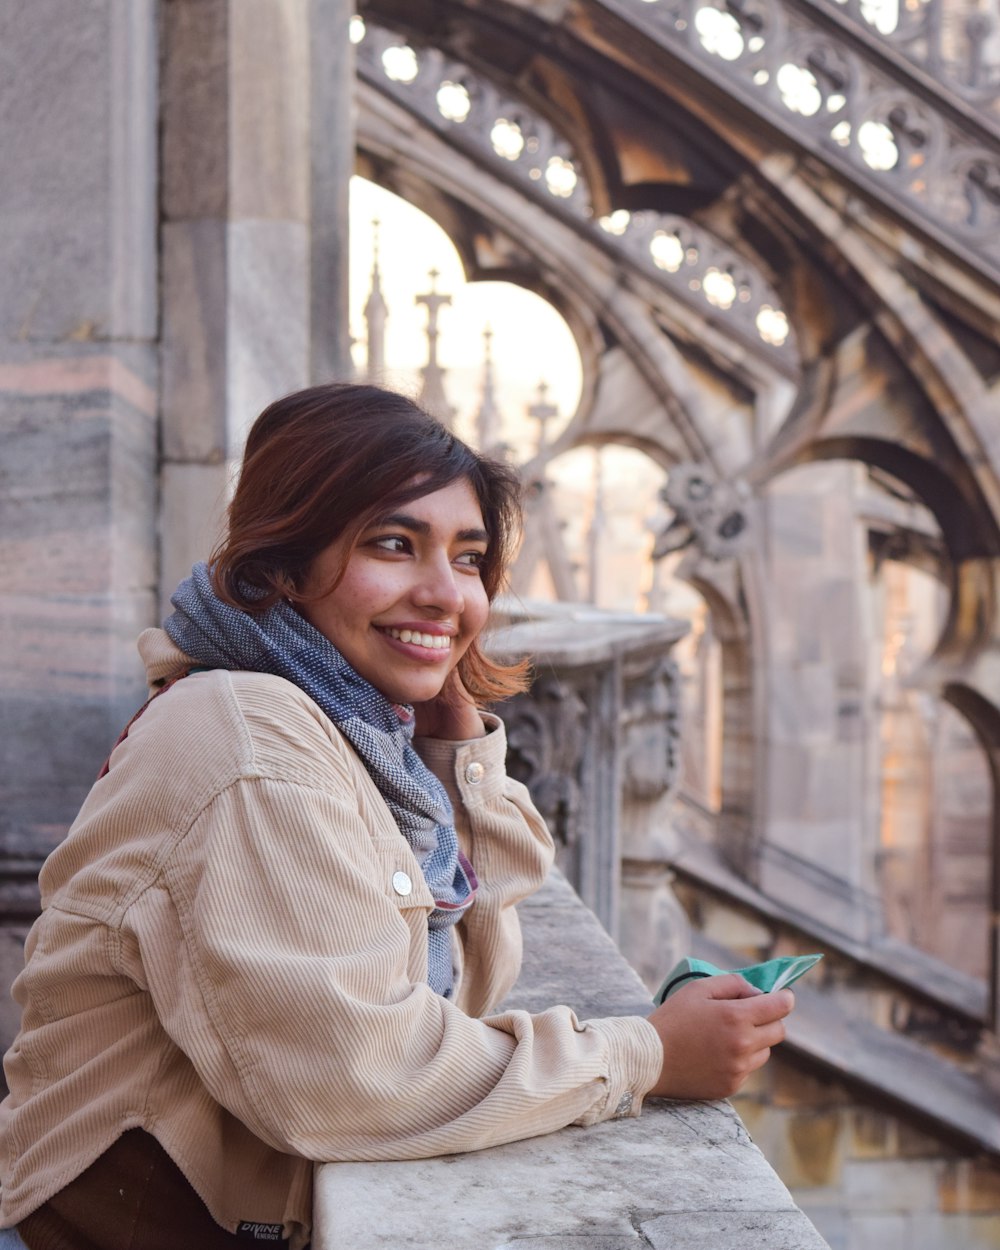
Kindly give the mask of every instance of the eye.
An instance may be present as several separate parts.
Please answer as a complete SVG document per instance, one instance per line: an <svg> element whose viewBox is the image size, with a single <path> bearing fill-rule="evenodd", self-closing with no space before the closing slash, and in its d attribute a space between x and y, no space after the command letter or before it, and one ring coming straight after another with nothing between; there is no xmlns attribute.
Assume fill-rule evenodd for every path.
<svg viewBox="0 0 1000 1250"><path fill-rule="evenodd" d="M486 559L486 553L482 551L472 550L461 553L456 557L454 562L458 565L477 570L481 569Z"/></svg>
<svg viewBox="0 0 1000 1250"><path fill-rule="evenodd" d="M406 554L412 550L411 542L407 537L400 535L383 535L372 539L369 545L378 550L398 554Z"/></svg>

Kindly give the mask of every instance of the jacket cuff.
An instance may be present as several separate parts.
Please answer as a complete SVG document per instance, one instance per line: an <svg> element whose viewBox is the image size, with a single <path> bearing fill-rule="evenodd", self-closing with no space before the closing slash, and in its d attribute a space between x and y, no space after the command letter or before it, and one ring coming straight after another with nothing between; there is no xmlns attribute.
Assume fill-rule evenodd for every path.
<svg viewBox="0 0 1000 1250"><path fill-rule="evenodd" d="M663 1047L656 1029L643 1016L627 1016L586 1021L582 1030L597 1032L604 1039L607 1050L607 1096L589 1109L576 1123L587 1125L610 1119L635 1118L639 1116L644 1098L660 1077L663 1064Z"/></svg>
<svg viewBox="0 0 1000 1250"><path fill-rule="evenodd" d="M503 722L493 713L480 713L487 732L485 736L462 742L431 738L414 738L413 746L425 764L444 784L452 804L472 809L501 795L506 781L506 738Z"/></svg>

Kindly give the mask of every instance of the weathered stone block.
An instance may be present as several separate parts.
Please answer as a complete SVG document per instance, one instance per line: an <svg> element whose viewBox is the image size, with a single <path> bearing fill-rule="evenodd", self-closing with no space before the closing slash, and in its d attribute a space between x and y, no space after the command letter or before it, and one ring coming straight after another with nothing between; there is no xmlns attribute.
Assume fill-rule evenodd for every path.
<svg viewBox="0 0 1000 1250"><path fill-rule="evenodd" d="M231 193L230 215L235 219L307 222L309 215L309 7L294 0L243 0L230 7L229 30L231 45L229 142L230 146L229 184Z"/></svg>
<svg viewBox="0 0 1000 1250"><path fill-rule="evenodd" d="M849 1153L851 1157L859 1159L883 1159L892 1157L898 1153L897 1120L876 1109L859 1107L852 1110L850 1117L850 1138Z"/></svg>
<svg viewBox="0 0 1000 1250"><path fill-rule="evenodd" d="M214 218L223 219L227 215L229 199L229 0L166 0L162 5L162 44L161 93L163 210L167 220Z"/></svg>
<svg viewBox="0 0 1000 1250"><path fill-rule="evenodd" d="M967 1159L953 1162L942 1172L939 1183L939 1204L942 1212L963 1214L980 1213L995 1214L1000 1220L1000 1162L987 1159Z"/></svg>
<svg viewBox="0 0 1000 1250"><path fill-rule="evenodd" d="M872 1161L846 1160L844 1167L844 1199L847 1206L853 1213L870 1212L906 1212L910 1213L936 1211L938 1206L938 1182L944 1166L937 1162L900 1161L896 1160Z"/></svg>
<svg viewBox="0 0 1000 1250"><path fill-rule="evenodd" d="M156 67L152 9L147 0L81 5L70 0L12 0L0 14L0 154L10 175L0 185L0 287L6 293L0 313L0 338L15 341L82 341L112 337L150 338L155 328L155 111Z"/></svg>
<svg viewBox="0 0 1000 1250"><path fill-rule="evenodd" d="M797 1188L830 1186L837 1182L843 1153L843 1114L839 1111L819 1112L811 1110L805 1113L791 1116L788 1122L788 1161L781 1173L786 1183Z"/></svg>
<svg viewBox="0 0 1000 1250"><path fill-rule="evenodd" d="M0 286L5 292L0 319L0 336L9 339L59 339L108 331L110 232L107 227L109 139L109 52L107 14L104 6L75 4L72 0L12 0L0 12L0 148L7 173L0 186Z"/></svg>
<svg viewBox="0 0 1000 1250"><path fill-rule="evenodd" d="M804 1246L814 1246L819 1250L823 1243L817 1231L800 1211L742 1215L718 1211L707 1211L696 1214L686 1213L681 1216L666 1215L640 1223L639 1228L652 1250L675 1250L682 1245L685 1250L716 1250L723 1245L738 1245L744 1250L796 1250Z"/></svg>
<svg viewBox="0 0 1000 1250"><path fill-rule="evenodd" d="M227 225L221 218L165 223L162 230L163 268L163 370L162 383L163 451L166 460L220 462L226 457L226 365L228 292L227 287Z"/></svg>
<svg viewBox="0 0 1000 1250"><path fill-rule="evenodd" d="M778 1051L767 1069L770 1079L772 1101L774 1106L792 1109L815 1108L829 1108L833 1106L843 1106L848 1100L842 1086L825 1077L819 1077L789 1062L782 1061L782 1052Z"/></svg>
<svg viewBox="0 0 1000 1250"><path fill-rule="evenodd" d="M210 465L188 464L164 464L161 476L161 502L163 522L163 533L161 549L161 582L163 590L159 616L163 617L170 612L169 598L180 581L188 576L194 563L206 559L223 532L225 507L227 503L230 467L228 463Z"/></svg>
<svg viewBox="0 0 1000 1250"><path fill-rule="evenodd" d="M263 407L280 396L307 385L309 375L308 344L309 287L308 282L309 249L306 227L297 223L270 221L231 222L228 234L229 301L228 384L229 455L240 453L247 429Z"/></svg>

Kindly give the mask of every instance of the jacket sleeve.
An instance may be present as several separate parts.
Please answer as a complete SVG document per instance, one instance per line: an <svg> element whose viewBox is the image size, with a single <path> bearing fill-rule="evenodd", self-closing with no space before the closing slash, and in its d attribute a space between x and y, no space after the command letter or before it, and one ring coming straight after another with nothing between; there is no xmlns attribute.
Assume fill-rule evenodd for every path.
<svg viewBox="0 0 1000 1250"><path fill-rule="evenodd" d="M523 785L507 777L505 769L506 739L502 720L486 713L483 718L489 732L484 737L464 742L417 738L414 745L427 765L443 782L451 799L462 851L473 865L479 885L476 901L456 928L462 971L455 1000L470 1014L484 1015L505 997L517 979L521 962L521 933L515 905L540 887L554 859L552 837Z"/></svg>
<svg viewBox="0 0 1000 1250"><path fill-rule="evenodd" d="M359 815L357 798L289 780L259 777L239 779L212 800L164 863L156 883L132 903L126 917L158 1016L173 1041L187 1056L210 1095L276 1149L320 1161L413 1158L474 1149L622 1114L638 1114L641 1099L659 1074L661 1052L655 1029L640 1017L579 1023L568 1008L558 1007L534 1016L515 1011L482 1022L431 991L415 965L426 959L425 921L431 899L411 853L398 834L379 836ZM412 879L410 894L395 891L401 871Z"/></svg>

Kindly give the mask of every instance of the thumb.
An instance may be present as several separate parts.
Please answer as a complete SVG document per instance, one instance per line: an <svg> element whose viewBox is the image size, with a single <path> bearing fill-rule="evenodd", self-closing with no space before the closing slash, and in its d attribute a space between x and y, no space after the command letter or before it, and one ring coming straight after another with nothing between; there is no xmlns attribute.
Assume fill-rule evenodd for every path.
<svg viewBox="0 0 1000 1250"><path fill-rule="evenodd" d="M719 1000L739 999L759 996L763 992L758 987L754 986L737 973L729 973L724 975L718 975L708 978L708 997Z"/></svg>

